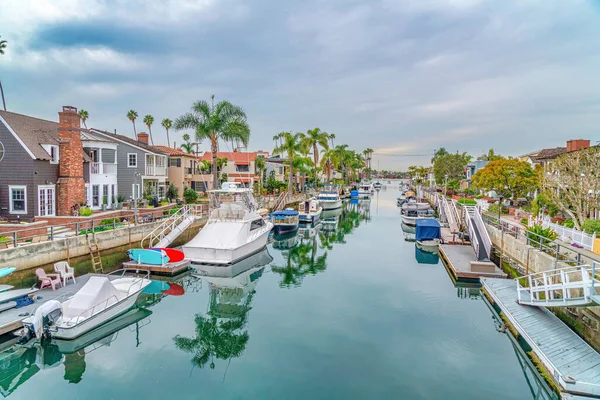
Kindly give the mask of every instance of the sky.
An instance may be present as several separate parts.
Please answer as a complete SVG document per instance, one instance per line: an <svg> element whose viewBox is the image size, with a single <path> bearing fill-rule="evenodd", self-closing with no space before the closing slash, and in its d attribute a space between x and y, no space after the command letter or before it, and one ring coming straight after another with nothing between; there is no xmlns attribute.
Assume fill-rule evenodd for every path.
<svg viewBox="0 0 600 400"><path fill-rule="evenodd" d="M157 144L167 144L160 122L165 117L173 120L187 111L195 100L227 100L244 108L251 128L250 150L272 150L274 135L282 131L302 132L317 127L336 135L335 144L347 144L355 150L374 149L373 168L397 170L428 164L434 151L441 147L478 156L492 148L502 155L516 156L544 148L563 146L568 139L584 138L596 143L600 137L600 0L250 0L0 0L0 36L9 43L4 56L0 56L0 74L8 110L55 121L62 105L71 105L89 111L88 126L133 135L133 128L126 115L131 108L139 112L138 131L145 130L140 119L148 113L155 117L153 135ZM172 139L181 145L183 132L172 132Z"/></svg>

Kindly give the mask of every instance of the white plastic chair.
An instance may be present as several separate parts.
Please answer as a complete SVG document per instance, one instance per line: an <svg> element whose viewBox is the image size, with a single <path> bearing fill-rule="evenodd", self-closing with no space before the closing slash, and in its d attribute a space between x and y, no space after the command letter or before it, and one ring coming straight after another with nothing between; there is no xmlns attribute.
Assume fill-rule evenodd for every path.
<svg viewBox="0 0 600 400"><path fill-rule="evenodd" d="M54 269L60 276L63 281L63 286L66 286L68 279L72 279L75 284L76 282L74 275L74 268L70 267L68 263L63 261L64 262L59 262L54 264Z"/></svg>

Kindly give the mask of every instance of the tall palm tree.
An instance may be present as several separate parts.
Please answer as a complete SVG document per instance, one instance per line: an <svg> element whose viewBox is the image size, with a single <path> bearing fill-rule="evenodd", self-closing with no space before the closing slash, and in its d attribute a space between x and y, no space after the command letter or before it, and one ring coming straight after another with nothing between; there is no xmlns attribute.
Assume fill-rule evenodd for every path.
<svg viewBox="0 0 600 400"><path fill-rule="evenodd" d="M170 147L169 130L172 126L172 122L170 119L166 118L164 119L163 119L161 123L162 127L166 130L167 140L168 147Z"/></svg>
<svg viewBox="0 0 600 400"><path fill-rule="evenodd" d="M146 115L143 120L144 124L148 127L149 132L151 141L151 144L154 145L153 140L152 132L151 131L151 127L154 121L154 117L151 115Z"/></svg>
<svg viewBox="0 0 600 400"><path fill-rule="evenodd" d="M137 134L136 130L135 121L137 119L138 115L137 111L131 110L127 113L127 118L132 122L134 131L134 139L138 140L137 139Z"/></svg>
<svg viewBox="0 0 600 400"><path fill-rule="evenodd" d="M327 178L327 183L330 183L331 177L333 171L336 167L335 162L335 158L336 154L335 154L334 150L330 149L323 153L323 156L321 160L321 166Z"/></svg>
<svg viewBox="0 0 600 400"><path fill-rule="evenodd" d="M212 96L213 104L209 105L206 101L197 101L192 104L191 111L181 116L175 120L174 126L176 130L189 129L194 129L198 141L206 138L210 140L211 144L212 160L214 166L216 164L219 140L229 141L233 139L238 140L247 146L250 134L250 129L247 122L246 114L242 108L227 101L221 101L214 105L214 96ZM217 169L213 167L213 188L219 187L218 182Z"/></svg>
<svg viewBox="0 0 600 400"><path fill-rule="evenodd" d="M83 123L86 129L87 129L87 126L86 121L89 117L89 114L87 110L81 109L78 114L79 114L80 119Z"/></svg>
<svg viewBox="0 0 600 400"><path fill-rule="evenodd" d="M317 176L317 168L319 164L319 146L325 151L329 149L329 143L330 135L326 132L322 131L318 128L314 128L307 131L303 138L304 146L309 149L312 149L313 155L314 177L315 187L318 181Z"/></svg>
<svg viewBox="0 0 600 400"><path fill-rule="evenodd" d="M255 166L255 174L258 173L259 175L259 195L262 195L263 181L264 172L266 168L266 165L264 157L257 157L254 162Z"/></svg>
<svg viewBox="0 0 600 400"><path fill-rule="evenodd" d="M293 178L293 172L294 168L293 163L296 157L304 153L305 149L302 142L303 135L300 133L293 134L290 132L280 132L279 134L274 136L274 140L279 141L279 145L274 148L273 153L287 156L289 168L288 179L288 189L292 193L294 193L292 184Z"/></svg>
<svg viewBox="0 0 600 400"><path fill-rule="evenodd" d="M5 40L0 40L0 55L4 55L4 49L6 49L7 45L7 41ZM1 39L1 35L0 37Z"/></svg>
<svg viewBox="0 0 600 400"><path fill-rule="evenodd" d="M336 137L336 135L332 133L330 135L329 133L329 138L331 142L331 147L334 147L334 140Z"/></svg>
<svg viewBox="0 0 600 400"><path fill-rule="evenodd" d="M363 151L365 162L366 160L367 165L366 165L369 170L371 170L371 161L374 150L370 148L368 148Z"/></svg>
<svg viewBox="0 0 600 400"><path fill-rule="evenodd" d="M194 144L190 142L186 142L182 144L181 147L185 152L189 154L193 154L193 150Z"/></svg>
<svg viewBox="0 0 600 400"><path fill-rule="evenodd" d="M353 151L348 149L348 145L344 144L343 145L339 145L335 147L334 152L335 156L334 157L337 164L337 168L341 168L345 180L348 180L349 176L349 168L351 164L354 157Z"/></svg>

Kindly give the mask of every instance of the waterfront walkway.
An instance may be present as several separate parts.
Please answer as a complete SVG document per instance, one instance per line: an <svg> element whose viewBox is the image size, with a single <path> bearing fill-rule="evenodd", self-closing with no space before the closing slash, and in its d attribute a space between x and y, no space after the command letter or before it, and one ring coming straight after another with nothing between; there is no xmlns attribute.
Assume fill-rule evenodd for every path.
<svg viewBox="0 0 600 400"><path fill-rule="evenodd" d="M483 287L503 313L510 323L527 342L534 352L561 387L567 392L591 396L600 396L600 354L597 352L546 308L521 305L517 303L517 283L513 280L482 278Z"/></svg>

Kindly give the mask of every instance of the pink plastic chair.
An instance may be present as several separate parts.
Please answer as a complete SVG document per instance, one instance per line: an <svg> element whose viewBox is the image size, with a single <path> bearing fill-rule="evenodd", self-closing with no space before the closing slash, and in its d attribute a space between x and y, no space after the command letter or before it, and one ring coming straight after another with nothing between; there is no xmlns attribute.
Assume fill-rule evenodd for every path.
<svg viewBox="0 0 600 400"><path fill-rule="evenodd" d="M36 271L36 275L41 284L40 290L47 286L51 286L53 290L56 290L56 283L62 286L61 277L57 274L47 274L43 269L39 268Z"/></svg>

